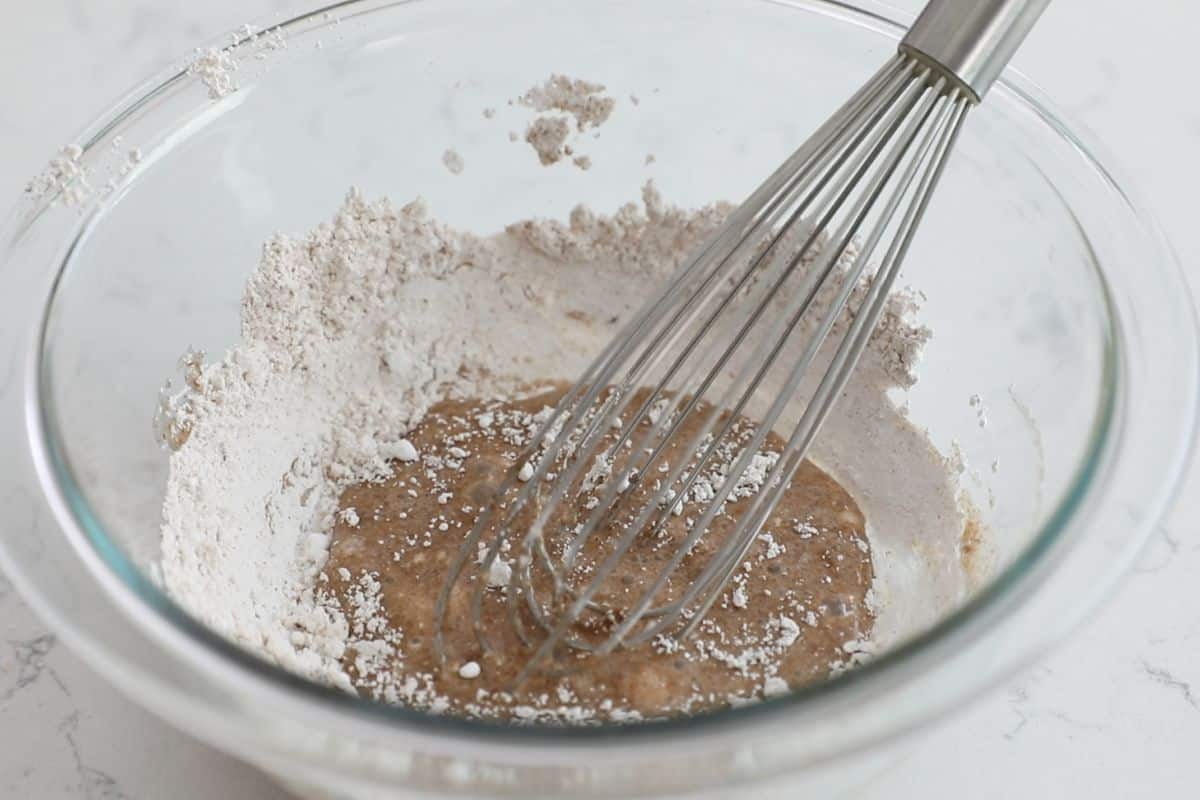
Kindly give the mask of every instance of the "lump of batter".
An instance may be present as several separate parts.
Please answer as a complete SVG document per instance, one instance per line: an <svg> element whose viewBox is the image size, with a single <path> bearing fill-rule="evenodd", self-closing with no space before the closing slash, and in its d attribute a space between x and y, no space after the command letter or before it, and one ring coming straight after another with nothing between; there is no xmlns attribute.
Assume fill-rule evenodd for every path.
<svg viewBox="0 0 1200 800"><path fill-rule="evenodd" d="M507 475L516 472L528 480L532 470L518 461L564 392L557 386L512 399L442 401L406 437L413 450L392 463L392 474L382 481L357 483L343 491L323 585L354 627L343 663L356 688L367 696L424 709L487 718L581 722L600 717L636 719L702 711L746 702L819 680L842 666L872 631L873 615L867 601L873 574L863 515L845 490L812 463L804 462L734 576L692 637L677 639L666 633L647 643L600 656L560 646L551 662L520 683L514 682L533 652L509 621L507 605L519 543L507 542L490 569L470 570L451 596L444 632L447 658L443 664L434 647L434 601L477 518ZM619 612L667 565L755 428L739 417L715 464L666 517L666 529L638 537L614 574L602 584L596 600ZM771 433L719 514L674 573L659 601L674 599L698 576L757 492L784 443ZM626 489L613 524L599 529L571 572L572 585L584 585L632 514L644 507L656 486L647 478ZM574 529L573 512L586 512L595 490L583 492L545 527L549 555L558 559L565 537L553 533ZM578 620L571 633L597 643L610 632L616 616L593 612ZM684 424L663 457L668 464L701 423L703 404ZM483 649L472 624L471 595L483 583L480 625L489 646ZM549 575L540 573L541 597L550 595ZM472 562L483 562L487 547L481 542ZM535 623L526 613L519 623L529 629ZM635 409L645 396L644 390L631 401Z"/></svg>

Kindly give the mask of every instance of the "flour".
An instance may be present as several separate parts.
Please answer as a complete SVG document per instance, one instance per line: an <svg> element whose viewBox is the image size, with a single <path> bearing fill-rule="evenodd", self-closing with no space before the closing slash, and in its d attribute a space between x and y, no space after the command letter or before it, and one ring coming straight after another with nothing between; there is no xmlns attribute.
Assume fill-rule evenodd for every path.
<svg viewBox="0 0 1200 800"><path fill-rule="evenodd" d="M534 150L543 166L553 165L566 158L571 158L572 163L581 170L589 170L592 165L591 156L575 153L579 134L599 126L609 119L615 106L615 99L605 95L606 88L601 84L554 73L543 83L528 90L515 102L540 113L527 126L523 138ZM485 109L484 116L491 119L490 109ZM517 138L514 132L510 137L514 142ZM571 121L576 135L573 140Z"/></svg>
<svg viewBox="0 0 1200 800"><path fill-rule="evenodd" d="M160 438L172 449L162 525L162 580L173 597L208 626L298 675L353 691L340 659L352 646L358 675L373 675L403 643L404 631L378 631L379 576L341 576L359 581L347 613L330 603L321 579L342 489L391 475L391 460L411 462L423 457L405 436L435 402L447 396L482 397L513 391L518 383L578 374L613 331L597 321L628 313L722 222L730 207L718 204L689 212L671 207L648 182L640 204L629 204L608 216L577 206L566 221L523 221L485 239L432 220L420 200L398 207L351 192L335 218L301 239L279 234L267 242L242 299L241 343L216 361L191 351L183 359L184 389L162 394L157 422ZM884 559L876 564L877 641L894 641L962 597L963 581L956 570L961 522L946 462L886 398L888 389L910 385L927 331L912 321L915 300L898 292L812 455L855 495L875 529L868 532ZM746 670L795 641L801 628L795 619L782 617L762 637L736 648L700 641L707 655ZM376 686L381 698L438 711L440 699L429 677ZM756 492L770 464L765 453L739 481L738 491ZM487 582L502 588L511 578L511 565L502 556L492 563ZM678 502L703 501L713 481L697 481L696 496ZM732 591L735 606L748 599L743 576ZM847 663L870 654L865 646L847 654ZM819 533L797 520L800 537ZM797 609L798 618L813 626L811 611ZM785 545L772 541L765 549L775 557ZM365 512L342 508L343 521ZM610 706L608 719L628 713Z"/></svg>
<svg viewBox="0 0 1200 800"><path fill-rule="evenodd" d="M187 74L197 76L205 87L211 100L219 100L237 91L239 87L235 74L239 68L239 62L228 48L210 47L196 50L194 59L186 66Z"/></svg>
<svg viewBox="0 0 1200 800"><path fill-rule="evenodd" d="M210 100L218 101L240 90L238 74L242 67L242 60L248 56L257 62L264 62L275 54L287 49L288 41L281 27L276 27L263 31L250 24L244 24L229 34L229 45L222 47L197 48L192 59L184 69L188 75L197 77L206 89Z"/></svg>
<svg viewBox="0 0 1200 800"><path fill-rule="evenodd" d="M604 95L605 85L579 79L574 79L555 73L544 83L529 90L519 98L518 102L539 112L560 111L574 117L578 132L601 125L610 117L615 105L615 99Z"/></svg>
<svg viewBox="0 0 1200 800"><path fill-rule="evenodd" d="M61 197L63 203L68 206L80 206L92 196L93 190L89 182L89 171L82 161L83 149L74 143L63 147L42 172L27 184L25 190L26 194L35 200L56 196Z"/></svg>
<svg viewBox="0 0 1200 800"><path fill-rule="evenodd" d="M443 164L449 172L456 175L461 174L465 166L465 162L462 156L454 149L448 149L443 153L442 160Z"/></svg>
<svg viewBox="0 0 1200 800"><path fill-rule="evenodd" d="M75 143L63 146L50 160L42 172L25 185L25 194L32 201L77 208L81 213L90 201L107 197L139 167L145 157L140 147L127 148L121 153L124 143L122 137L115 136L107 149L94 148L88 152Z"/></svg>
<svg viewBox="0 0 1200 800"><path fill-rule="evenodd" d="M569 128L566 120L559 117L540 117L529 124L524 135L524 139L536 152L541 163L548 166L557 162L568 154L566 144L569 134Z"/></svg>
<svg viewBox="0 0 1200 800"><path fill-rule="evenodd" d="M431 222L418 202L396 210L386 203L372 205L353 193L337 218L301 241L278 235L265 245L261 264L248 283L242 310L242 344L218 362L205 363L198 353L187 357L186 391L163 400L159 422L165 442L178 448L172 458L163 529L165 585L202 621L307 676L349 687L337 663L349 633L347 621L320 604L315 579L327 555L329 533L341 486L387 474L389 459L416 457L402 433L456 376L461 357L435 354L458 338L465 351L471 346L452 331L403 323L425 314L423 302L446 290L442 278L483 257L484 243Z"/></svg>

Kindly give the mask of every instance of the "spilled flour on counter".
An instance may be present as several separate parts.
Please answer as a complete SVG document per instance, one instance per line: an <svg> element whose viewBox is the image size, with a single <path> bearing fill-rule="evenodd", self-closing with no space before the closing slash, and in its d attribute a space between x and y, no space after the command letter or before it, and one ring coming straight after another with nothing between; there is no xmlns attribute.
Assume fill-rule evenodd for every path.
<svg viewBox="0 0 1200 800"><path fill-rule="evenodd" d="M485 238L437 223L419 200L399 207L351 192L335 217L302 238L278 235L267 242L243 297L241 343L215 361L193 352L183 358L184 389L162 395L157 421L161 438L172 449L162 524L162 576L168 592L203 623L297 674L351 691L361 688L350 675L377 674L403 645L404 631L388 629L379 609L385 587L371 571L325 573L335 528L367 525L372 509L338 505L350 487L382 483L422 457L408 437L434 406L448 399L517 397L521 386L578 375L626 316L716 229L730 209L722 204L689 211L669 206L649 183L641 200L607 216L578 206L566 221L527 219ZM915 321L915 299L903 291L893 296L856 373L809 456L847 489L863 511L875 571L869 594L875 623L869 640L845 642L845 659L829 666L842 669L934 620L964 595L966 584L959 557L962 522L953 474L943 458L887 397L888 390L910 386L929 331ZM379 697L440 713L448 709L433 676L410 676ZM630 718L628 709L609 703L608 707L550 717L558 721ZM770 636L792 643L805 620L774 622ZM454 665L457 681L480 681L475 660ZM765 672L755 692L769 697L787 688ZM546 710L522 705L511 710L516 718L542 719ZM739 609L747 598L735 580L729 607ZM799 520L790 535L812 537ZM764 559L781 543L763 541ZM331 599L336 584L348 604Z"/></svg>

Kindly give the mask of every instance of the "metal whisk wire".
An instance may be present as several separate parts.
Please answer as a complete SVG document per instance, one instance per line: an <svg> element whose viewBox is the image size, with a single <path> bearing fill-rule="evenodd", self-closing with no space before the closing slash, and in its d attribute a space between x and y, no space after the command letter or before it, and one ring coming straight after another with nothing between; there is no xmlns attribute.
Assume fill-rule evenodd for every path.
<svg viewBox="0 0 1200 800"><path fill-rule="evenodd" d="M718 599L776 507L869 340L963 121L1020 40L997 34L994 16L1004 17L1013 29L1030 27L1046 0L988 0L969 23L997 39L984 54L960 47L948 57L930 46L952 0L934 0L895 56L741 205L714 235L626 325L553 410L462 544L435 606L435 648L445 658L444 626L452 592L472 566L471 624L482 649L491 647L481 622L487 575L503 552L517 551L505 602L507 622L533 651L517 679L520 683L561 646L601 654L670 633L688 636ZM639 536L659 536L721 448L730 445L736 422L770 382L776 395L746 441L736 442L738 454L668 560L613 620L612 628L599 642L574 630L584 613L615 611L595 598ZM829 361L760 488L740 509L734 527L679 597L659 601L673 574L729 503L738 482L797 396L819 358ZM568 577L596 531L611 525L632 484L654 471L662 477L578 587ZM557 559L546 549L546 527L574 496L578 482L598 463L610 469L582 523L558 534L566 540ZM534 569L551 580L549 598L539 597ZM840 319L849 314L832 354L826 344ZM670 465L664 456L686 439L685 457ZM885 238L889 242L873 273L867 266ZM528 463L534 474L522 483L516 471ZM517 534L517 521L532 511L534 519ZM813 312L822 293L830 299L822 314ZM681 429L687 420L700 422L686 438ZM768 380L778 368L783 380Z"/></svg>

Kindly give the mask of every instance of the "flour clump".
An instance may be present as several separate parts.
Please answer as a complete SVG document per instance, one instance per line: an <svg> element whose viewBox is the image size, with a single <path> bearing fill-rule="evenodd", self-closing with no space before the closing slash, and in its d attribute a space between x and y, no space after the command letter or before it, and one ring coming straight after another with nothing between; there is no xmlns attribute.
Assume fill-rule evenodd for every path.
<svg viewBox="0 0 1200 800"><path fill-rule="evenodd" d="M589 170L593 164L590 155L576 152L582 134L605 123L612 114L616 103L615 99L605 94L606 88L601 84L554 73L545 82L531 88L515 101L519 105L539 113L526 127L523 138L534 150L543 166L550 166L568 157L580 170ZM515 133L509 136L516 141ZM490 117L485 109L485 117Z"/></svg>

